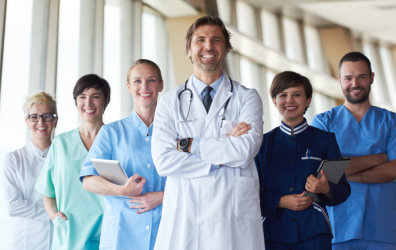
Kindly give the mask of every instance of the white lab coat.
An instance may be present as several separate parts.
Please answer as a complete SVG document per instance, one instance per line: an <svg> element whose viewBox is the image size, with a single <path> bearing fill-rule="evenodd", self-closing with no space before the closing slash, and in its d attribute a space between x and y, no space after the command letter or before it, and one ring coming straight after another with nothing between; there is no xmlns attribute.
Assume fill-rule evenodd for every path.
<svg viewBox="0 0 396 250"><path fill-rule="evenodd" d="M181 122L183 119L180 110L178 95L184 87L184 83L161 98L157 106L155 117L152 144L152 154L155 165L159 174L168 177L165 189L162 218L155 247L156 250L260 250L264 249L263 231L261 221L259 194L259 183L254 158L261 145L263 128L262 113L262 102L256 90L247 88L234 81L232 93L228 76L224 73L223 81L214 98L208 115L199 96L189 78L188 87L193 91L193 96L190 113L186 122ZM178 138L200 138L200 155L181 152L177 151L176 142ZM237 122L245 122L253 125L249 133L239 137L231 137L221 136L227 132L231 132L220 128L221 124L226 127ZM189 100L189 95L181 97L182 107L187 115ZM225 122L218 115L224 106L229 96L231 96L225 115ZM211 164L222 165L219 169L211 171Z"/></svg>
<svg viewBox="0 0 396 250"><path fill-rule="evenodd" d="M44 162L48 149L42 151L30 142L26 146L7 154L4 161L3 175L4 194L6 201L6 205L8 212L11 217L8 229L9 235L9 245L7 249L14 250L27 250L29 249L46 250L50 249L53 227L47 214L44 209L42 195L33 189Z"/></svg>

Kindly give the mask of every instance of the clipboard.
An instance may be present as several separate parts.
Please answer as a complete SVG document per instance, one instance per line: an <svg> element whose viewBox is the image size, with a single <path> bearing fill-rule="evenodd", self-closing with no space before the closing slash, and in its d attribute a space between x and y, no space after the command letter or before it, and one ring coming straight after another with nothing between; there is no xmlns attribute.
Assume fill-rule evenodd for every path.
<svg viewBox="0 0 396 250"><path fill-rule="evenodd" d="M119 185L123 185L127 182L128 178L126 174L119 161L117 160L95 159L91 159L92 162L95 168L99 174L100 176L113 183Z"/></svg>
<svg viewBox="0 0 396 250"><path fill-rule="evenodd" d="M318 178L322 177L321 176L320 171L323 169L327 177L328 181L334 184L338 184L350 162L350 158L339 158L341 159L327 160L322 160L322 161L317 170L315 176ZM305 196L309 196L313 197L315 203L316 202L320 201L319 195L315 193L311 193L307 191L304 195Z"/></svg>

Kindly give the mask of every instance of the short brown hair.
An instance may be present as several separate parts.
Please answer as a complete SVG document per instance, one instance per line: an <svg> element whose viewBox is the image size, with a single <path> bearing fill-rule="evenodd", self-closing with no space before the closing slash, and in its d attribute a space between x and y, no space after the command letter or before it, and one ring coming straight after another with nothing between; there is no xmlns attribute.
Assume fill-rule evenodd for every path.
<svg viewBox="0 0 396 250"><path fill-rule="evenodd" d="M232 48L232 46L230 42L230 38L231 34L230 33L226 28L223 22L219 17L211 16L203 16L195 21L189 28L186 34L186 50L187 54L189 49L190 49L192 37L195 31L201 26L207 25L218 26L221 30L224 36L226 48L229 52Z"/></svg>
<svg viewBox="0 0 396 250"><path fill-rule="evenodd" d="M146 59L139 59L135 61L129 69L127 75L127 81L129 84L129 76L134 67L136 67L138 65L145 64L150 66L154 68L157 72L160 82L162 82L163 81L161 71L158 65L154 62L150 60Z"/></svg>
<svg viewBox="0 0 396 250"><path fill-rule="evenodd" d="M312 98L312 94L313 90L312 86L308 78L297 73L292 71L283 71L285 72L278 73L274 78L271 85L270 89L270 93L272 98L276 98L277 95L286 89L290 88L291 87L297 87L302 86L304 90L307 99L308 99Z"/></svg>
<svg viewBox="0 0 396 250"><path fill-rule="evenodd" d="M356 62L361 61L365 62L371 74L372 72L371 63L369 59L362 53L360 52L354 51L346 54L340 59L339 66L339 75L343 63L346 62Z"/></svg>
<svg viewBox="0 0 396 250"><path fill-rule="evenodd" d="M76 98L86 90L90 88L98 89L101 90L105 98L105 109L108 104L110 100L111 91L109 83L103 78L102 78L95 74L89 74L82 76L76 83L73 90L73 97L76 103Z"/></svg>

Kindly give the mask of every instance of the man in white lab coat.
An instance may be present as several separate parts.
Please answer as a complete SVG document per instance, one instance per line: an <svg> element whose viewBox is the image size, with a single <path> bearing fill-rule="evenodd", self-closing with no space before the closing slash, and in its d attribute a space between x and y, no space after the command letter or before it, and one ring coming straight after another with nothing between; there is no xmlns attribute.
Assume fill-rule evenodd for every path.
<svg viewBox="0 0 396 250"><path fill-rule="evenodd" d="M222 69L223 60L232 47L229 40L230 36L222 21L216 17L205 16L195 21L189 28L186 38L187 53L193 64L193 74L186 83L179 86L161 98L155 114L152 144L152 154L155 165L159 174L168 177L165 189L162 218L155 247L156 250L264 250L263 230L261 223L258 177L254 159L261 145L263 128L262 113L262 102L256 90L247 88L232 80Z"/></svg>

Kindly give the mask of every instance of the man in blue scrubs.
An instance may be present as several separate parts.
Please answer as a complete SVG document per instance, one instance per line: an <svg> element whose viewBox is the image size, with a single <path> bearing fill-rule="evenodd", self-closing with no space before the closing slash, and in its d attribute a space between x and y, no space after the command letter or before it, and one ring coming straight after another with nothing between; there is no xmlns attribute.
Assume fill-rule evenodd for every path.
<svg viewBox="0 0 396 250"><path fill-rule="evenodd" d="M396 114L387 110L371 105L369 99L370 89L374 79L374 74L371 69L371 64L368 58L360 52L350 52L341 59L339 66L339 80L345 99L345 103L326 112L317 115L312 122L312 126L335 133L342 155L352 159L351 164L346 171L346 175L351 187L351 196L343 203L334 207L327 207L334 235L333 242L333 249L396 249L396 118Z"/></svg>

